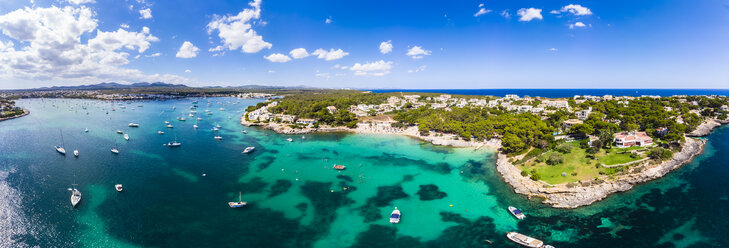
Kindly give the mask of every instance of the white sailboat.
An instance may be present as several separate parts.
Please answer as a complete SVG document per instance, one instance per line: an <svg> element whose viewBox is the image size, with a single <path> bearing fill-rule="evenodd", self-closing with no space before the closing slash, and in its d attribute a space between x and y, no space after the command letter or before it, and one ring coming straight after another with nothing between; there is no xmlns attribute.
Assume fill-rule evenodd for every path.
<svg viewBox="0 0 729 248"><path fill-rule="evenodd" d="M239 192L239 201L237 202L228 202L228 205L232 208L239 208L244 206L248 203L241 200L241 192Z"/></svg>
<svg viewBox="0 0 729 248"><path fill-rule="evenodd" d="M66 152L64 146L62 131L60 131L60 134L62 143L59 147L59 145L55 146L56 151L61 154L65 156Z"/></svg>
<svg viewBox="0 0 729 248"><path fill-rule="evenodd" d="M72 188L68 189L71 191L72 191L72 196L71 194L70 200L72 204L73 207L77 207L75 206L80 202L82 195L80 191L76 189L77 184L73 183L75 184L72 184Z"/></svg>

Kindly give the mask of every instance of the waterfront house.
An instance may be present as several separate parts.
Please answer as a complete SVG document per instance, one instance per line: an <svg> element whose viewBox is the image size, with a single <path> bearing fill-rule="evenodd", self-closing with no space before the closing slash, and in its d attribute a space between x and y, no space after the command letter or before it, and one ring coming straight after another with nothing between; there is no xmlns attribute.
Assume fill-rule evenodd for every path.
<svg viewBox="0 0 729 248"><path fill-rule="evenodd" d="M653 142L652 138L648 136L645 132L622 132L620 133L616 133L614 136L615 145L620 148L624 148L628 147L637 146L643 147L644 146L651 145Z"/></svg>
<svg viewBox="0 0 729 248"><path fill-rule="evenodd" d="M316 122L316 120L312 119L299 119L295 121L297 122L295 123L302 124L307 124L307 125L311 124L315 124Z"/></svg>

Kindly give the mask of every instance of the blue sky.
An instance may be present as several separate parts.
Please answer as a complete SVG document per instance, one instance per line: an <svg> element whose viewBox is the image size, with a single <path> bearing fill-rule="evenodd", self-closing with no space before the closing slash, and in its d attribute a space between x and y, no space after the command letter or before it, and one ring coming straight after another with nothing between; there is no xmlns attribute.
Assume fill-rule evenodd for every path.
<svg viewBox="0 0 729 248"><path fill-rule="evenodd" d="M123 82L160 81L198 86L259 84L263 85L372 88L729 88L729 0L675 1L371 1L296 1L264 0L255 2L182 0L177 1L130 0L11 0L0 2L0 88L24 88L55 85L73 85L113 81ZM392 46L391 51L379 49L383 41ZM306 57L299 53L294 57L292 50L306 49Z"/></svg>

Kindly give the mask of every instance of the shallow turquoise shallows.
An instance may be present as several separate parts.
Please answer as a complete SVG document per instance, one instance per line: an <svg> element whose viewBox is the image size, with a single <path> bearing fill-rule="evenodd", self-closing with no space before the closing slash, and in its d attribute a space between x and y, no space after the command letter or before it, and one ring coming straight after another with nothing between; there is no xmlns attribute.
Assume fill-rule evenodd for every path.
<svg viewBox="0 0 729 248"><path fill-rule="evenodd" d="M517 247L505 238L506 231L517 231L542 240L557 247L727 247L729 243L729 129L721 127L710 136L706 151L692 162L663 178L610 197L594 205L572 210L553 209L514 193L495 170L493 151L434 146L409 137L380 135L328 134L284 135L238 124L245 107L261 101L230 98L200 98L194 117L189 116L193 99L163 101L119 102L61 99L34 99L18 101L18 105L31 110L31 115L0 123L0 247ZM84 196L76 209L71 206L69 189L75 183ZM510 205L520 207L528 217L519 222L505 209ZM400 224L389 224L389 215L397 207L403 215ZM247 206L233 210L226 203L237 200L240 192ZM64 156L54 150L55 145L63 145L68 153ZM251 154L241 153L248 146L257 147ZM164 146L174 140L183 144L179 147ZM346 165L344 170L333 170L333 164ZM114 184L123 184L123 192L116 192ZM117 130L130 135L127 142ZM127 127L130 122L138 123L140 127ZM73 150L79 150L79 157L73 157ZM211 130L217 125L222 126L218 132ZM118 156L109 150L118 147ZM167 128L164 121L169 121L173 128Z"/></svg>

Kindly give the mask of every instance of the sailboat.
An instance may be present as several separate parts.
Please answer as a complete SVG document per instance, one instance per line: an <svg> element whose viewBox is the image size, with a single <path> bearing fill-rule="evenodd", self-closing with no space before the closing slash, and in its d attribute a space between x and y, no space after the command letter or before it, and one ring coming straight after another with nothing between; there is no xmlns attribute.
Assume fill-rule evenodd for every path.
<svg viewBox="0 0 729 248"><path fill-rule="evenodd" d="M177 142L176 139L176 134L175 137L174 141L170 142L169 141L166 145L169 147L177 147L181 146L181 143Z"/></svg>
<svg viewBox="0 0 729 248"><path fill-rule="evenodd" d="M82 195L80 191L76 189L77 183L76 185L75 183L71 185L74 186L70 189L68 190L72 191L72 194L70 199L73 207L74 207L80 202L81 198Z"/></svg>
<svg viewBox="0 0 729 248"><path fill-rule="evenodd" d="M228 205L232 208L239 208L244 206L248 203L241 200L241 192L239 192L239 201L237 202L228 202Z"/></svg>
<svg viewBox="0 0 729 248"><path fill-rule="evenodd" d="M218 135L216 131L215 134L214 139L217 140L222 140L223 139L222 136Z"/></svg>
<svg viewBox="0 0 729 248"><path fill-rule="evenodd" d="M62 143L60 146L55 146L56 151L61 154L65 156L66 152L64 146L63 138L62 133L63 132L59 132L61 133L61 137Z"/></svg>

